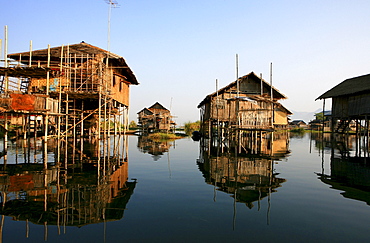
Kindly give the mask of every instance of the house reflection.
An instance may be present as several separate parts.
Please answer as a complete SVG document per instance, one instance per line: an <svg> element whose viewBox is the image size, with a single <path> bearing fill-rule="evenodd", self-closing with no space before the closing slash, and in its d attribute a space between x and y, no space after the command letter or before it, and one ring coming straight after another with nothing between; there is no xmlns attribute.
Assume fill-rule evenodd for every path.
<svg viewBox="0 0 370 243"><path fill-rule="evenodd" d="M343 134L320 133L311 133L310 136L311 142L310 142L313 147L320 152L324 151L329 153L334 152L338 153L341 155L339 156L344 156L358 152L358 148L355 147L360 144L358 144L358 142L356 146L356 136Z"/></svg>
<svg viewBox="0 0 370 243"><path fill-rule="evenodd" d="M317 173L319 178L322 182L326 184L331 185L331 188L342 191L340 194L346 198L354 199L356 200L365 202L370 206L370 168L369 164L370 160L369 158L351 157L346 158L331 158L330 165L330 174L321 173Z"/></svg>
<svg viewBox="0 0 370 243"><path fill-rule="evenodd" d="M364 136L360 136L341 134L335 134L327 144L331 144L330 151L330 172L325 172L325 161L323 160L322 169L321 173L316 173L321 181L326 184L331 185L331 188L342 191L340 194L345 197L365 202L370 206L370 164L368 138ZM316 141L318 144L323 137L316 137ZM326 141L328 141L328 137L326 137Z"/></svg>
<svg viewBox="0 0 370 243"><path fill-rule="evenodd" d="M137 146L140 152L145 153L151 154L153 158L154 161L158 161L161 157L163 155L167 152L169 151L170 147L174 145L174 141L172 140L166 140L154 139L151 137L147 135L142 135L138 137L138 142Z"/></svg>
<svg viewBox="0 0 370 243"><path fill-rule="evenodd" d="M237 202L244 203L250 208L254 207L254 203L258 201L258 209L260 206L260 201L264 198L270 196L271 192L276 192L276 188L280 187L282 183L286 181L285 179L276 177L279 175L274 170L274 162L287 157L289 153L289 135L286 133L273 133L262 133L258 136L249 136L246 134L244 138L246 146L242 150L246 152L235 154L230 149L212 145L207 143L207 140L202 140L200 158L197 162L200 170L205 178L206 183L215 186L216 190L230 194Z"/></svg>
<svg viewBox="0 0 370 243"><path fill-rule="evenodd" d="M17 221L24 221L42 225L55 225L59 227L72 226L80 227L85 225L123 219L124 211L136 185L136 180L128 181L128 159L123 148L110 151L106 149L107 145L115 147L119 144L125 144L125 138L102 141L94 141L82 139L66 142L62 144L50 138L48 149L54 148L53 155L55 160L46 164L35 161L31 162L29 158L37 158L43 150L42 146L31 146L37 143L36 139L32 144L23 150L22 145L24 141L18 139L8 151L9 156L14 163L4 163L0 165L0 181L1 201L0 214L11 217ZM13 156L18 157L16 161ZM106 156L98 156L101 154Z"/></svg>

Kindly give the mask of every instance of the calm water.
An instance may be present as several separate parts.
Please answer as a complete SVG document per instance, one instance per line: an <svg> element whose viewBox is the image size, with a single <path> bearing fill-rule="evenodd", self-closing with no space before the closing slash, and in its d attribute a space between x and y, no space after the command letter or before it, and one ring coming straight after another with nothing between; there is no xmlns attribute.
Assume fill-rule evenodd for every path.
<svg viewBox="0 0 370 243"><path fill-rule="evenodd" d="M288 138L276 139L273 144L263 144L258 155L236 158L234 154L200 147L200 143L187 138L168 143L155 143L133 136L128 137L128 149L122 163L118 162L105 173L111 175L109 182L96 179L104 173L85 163L82 170L77 164L73 169L51 173L43 173L40 154L24 153L15 157L15 148L11 146L8 156L7 167L2 167L1 182L2 202L7 202L2 211L1 234L2 242L123 242L332 242L370 242L370 167L352 157L368 156L367 152L357 155L354 151L356 147L351 140L347 148L353 151L345 159L340 159L339 150L332 151L328 139L316 138L310 141L310 134ZM41 165L41 168L28 168L25 160L34 166ZM122 177L129 177L125 187ZM49 152L49 161L56 157Z"/></svg>

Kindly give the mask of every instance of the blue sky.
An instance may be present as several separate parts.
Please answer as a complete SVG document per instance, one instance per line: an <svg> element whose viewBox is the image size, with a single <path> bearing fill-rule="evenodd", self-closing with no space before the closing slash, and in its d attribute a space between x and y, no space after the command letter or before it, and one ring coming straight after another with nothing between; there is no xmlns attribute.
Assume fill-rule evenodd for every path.
<svg viewBox="0 0 370 243"><path fill-rule="evenodd" d="M342 0L300 1L286 0L276 1L222 0L117 0L120 6L111 10L111 20L110 51L124 57L137 77L141 85L131 87L130 120L136 120L136 113L145 107L149 107L157 101L171 110L178 124L199 119L199 112L197 106L205 96L215 91L215 80L218 79L220 88L235 80L235 55L239 54L239 77L253 71L262 75L268 82L270 63L273 62L273 85L289 98L282 102L291 111L314 111L322 107L322 102L314 100L320 95L345 79L369 73L370 63L370 13L370 1L364 0L346 1ZM107 50L108 13L109 5L103 0L29 0L7 1L1 0L2 15L0 19L1 27L8 25L8 53L27 51L31 39L34 49L44 49L49 45L75 44L83 41ZM0 39L5 38L3 29L0 33Z"/></svg>

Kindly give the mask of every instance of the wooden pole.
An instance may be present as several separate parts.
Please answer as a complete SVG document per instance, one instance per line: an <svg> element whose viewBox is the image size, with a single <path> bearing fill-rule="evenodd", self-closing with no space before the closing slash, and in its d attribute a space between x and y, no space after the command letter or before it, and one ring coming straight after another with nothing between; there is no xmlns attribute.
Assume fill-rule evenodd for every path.
<svg viewBox="0 0 370 243"><path fill-rule="evenodd" d="M274 130L274 100L273 91L272 76L272 61L270 64L270 86L271 92L270 90L271 94L271 103L272 101L271 105L272 113L271 125Z"/></svg>
<svg viewBox="0 0 370 243"><path fill-rule="evenodd" d="M4 160L4 164L5 166L7 162L7 158L8 134L8 120L7 122L8 113L4 113L5 118L4 121L5 134L4 135L4 153L5 151ZM5 61L4 66L6 68L8 68L7 52L8 50L8 30L7 26L5 26L4 31L5 31L4 35L5 35L4 57ZM8 75L6 71L5 73L5 94L7 94L8 90Z"/></svg>
<svg viewBox="0 0 370 243"><path fill-rule="evenodd" d="M49 69L50 65L50 43L48 46L48 47L47 68L48 66L47 77L46 98L45 105L46 113L45 111L44 122L44 149L43 153L44 153L43 157L44 167L46 170L48 161L47 158L47 149L48 131L48 126L49 114L48 116L49 110L48 112L49 106L49 98L50 80L50 73Z"/></svg>
<svg viewBox="0 0 370 243"><path fill-rule="evenodd" d="M6 25L4 28L4 60L5 62L4 65L6 69L8 66L7 56L8 46L8 28Z"/></svg>
<svg viewBox="0 0 370 243"><path fill-rule="evenodd" d="M66 87L65 87L67 92L65 92L65 117L64 115L65 123L64 121L65 127L65 131L66 135L65 139L64 158L64 167L67 171L68 167L68 143L69 145L68 138L68 132L67 132L69 128L69 104L68 87L69 75L70 73L69 64L70 59L69 54L69 43L67 46L66 54L64 58L64 65L61 65L65 67L64 69L65 76L64 74L64 79L66 83ZM60 80L60 90L59 92L61 96L62 90L62 80ZM71 139L74 139L73 135Z"/></svg>
<svg viewBox="0 0 370 243"><path fill-rule="evenodd" d="M325 99L323 99L323 108L322 115L323 119L322 124L322 132L324 133L325 119Z"/></svg>
<svg viewBox="0 0 370 243"><path fill-rule="evenodd" d="M101 122L101 115L102 91L102 81L103 77L102 70L102 62L99 62L99 78L98 82L99 88L99 99L98 120L97 127L98 125L98 167L97 171L98 181L98 185L100 185L100 164L101 157L100 153L101 153L100 147L101 149L100 142Z"/></svg>
<svg viewBox="0 0 370 243"><path fill-rule="evenodd" d="M219 112L218 114L219 108L218 109L219 103L218 88L218 81L216 78L216 111L217 127L217 132L218 142L220 138L219 127Z"/></svg>
<svg viewBox="0 0 370 243"><path fill-rule="evenodd" d="M365 114L364 130L364 134L363 134L365 142L365 156L368 157L369 157L369 132L368 128L369 130L369 125L368 116L366 115Z"/></svg>
<svg viewBox="0 0 370 243"><path fill-rule="evenodd" d="M32 40L30 40L30 44L29 59L29 67L33 66L32 65Z"/></svg>
<svg viewBox="0 0 370 243"><path fill-rule="evenodd" d="M237 97L239 97L239 88L240 90L239 83L239 77L238 79L239 73L238 75L239 70L237 69L239 69L238 62L239 62L238 58L238 54L236 54L236 74L237 88Z"/></svg>
<svg viewBox="0 0 370 243"><path fill-rule="evenodd" d="M81 103L81 122L82 120L80 130L81 143L82 143L82 139L84 130L84 121L83 123L84 119L83 115L84 113L84 100L82 100Z"/></svg>
<svg viewBox="0 0 370 243"><path fill-rule="evenodd" d="M261 87L260 85L261 92L260 90L260 95L263 96L263 84L262 73L260 73L260 81L261 81L260 83Z"/></svg>
<svg viewBox="0 0 370 243"><path fill-rule="evenodd" d="M0 61L3 59L2 54L2 39L0 39Z"/></svg>
<svg viewBox="0 0 370 243"><path fill-rule="evenodd" d="M60 165L60 161L61 143L60 139L61 137L61 77L60 75L59 82L59 94L58 111L58 115L57 138L58 143L57 150L57 164L58 166ZM63 53L64 45L61 46L60 61L60 73L62 73L63 55Z"/></svg>

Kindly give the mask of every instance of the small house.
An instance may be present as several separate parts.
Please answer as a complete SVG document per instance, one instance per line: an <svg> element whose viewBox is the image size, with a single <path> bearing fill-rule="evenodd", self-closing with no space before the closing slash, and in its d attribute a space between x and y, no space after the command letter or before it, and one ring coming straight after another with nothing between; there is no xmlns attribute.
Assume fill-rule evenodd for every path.
<svg viewBox="0 0 370 243"><path fill-rule="evenodd" d="M307 128L307 125L305 121L301 120L294 120L289 123L289 124L291 128Z"/></svg>
<svg viewBox="0 0 370 243"><path fill-rule="evenodd" d="M235 81L211 94L206 96L198 106L200 110L201 132L205 135L212 131L212 127L217 126L227 128L249 130L273 130L287 127L288 123L288 116L293 114L278 101L286 98L283 94L264 80L252 72Z"/></svg>
<svg viewBox="0 0 370 243"><path fill-rule="evenodd" d="M166 132L170 131L174 129L176 125L174 121L172 120L172 116L169 110L164 107L164 106L157 102L148 108L145 108L138 112L138 124L142 129L143 131L148 132Z"/></svg>

